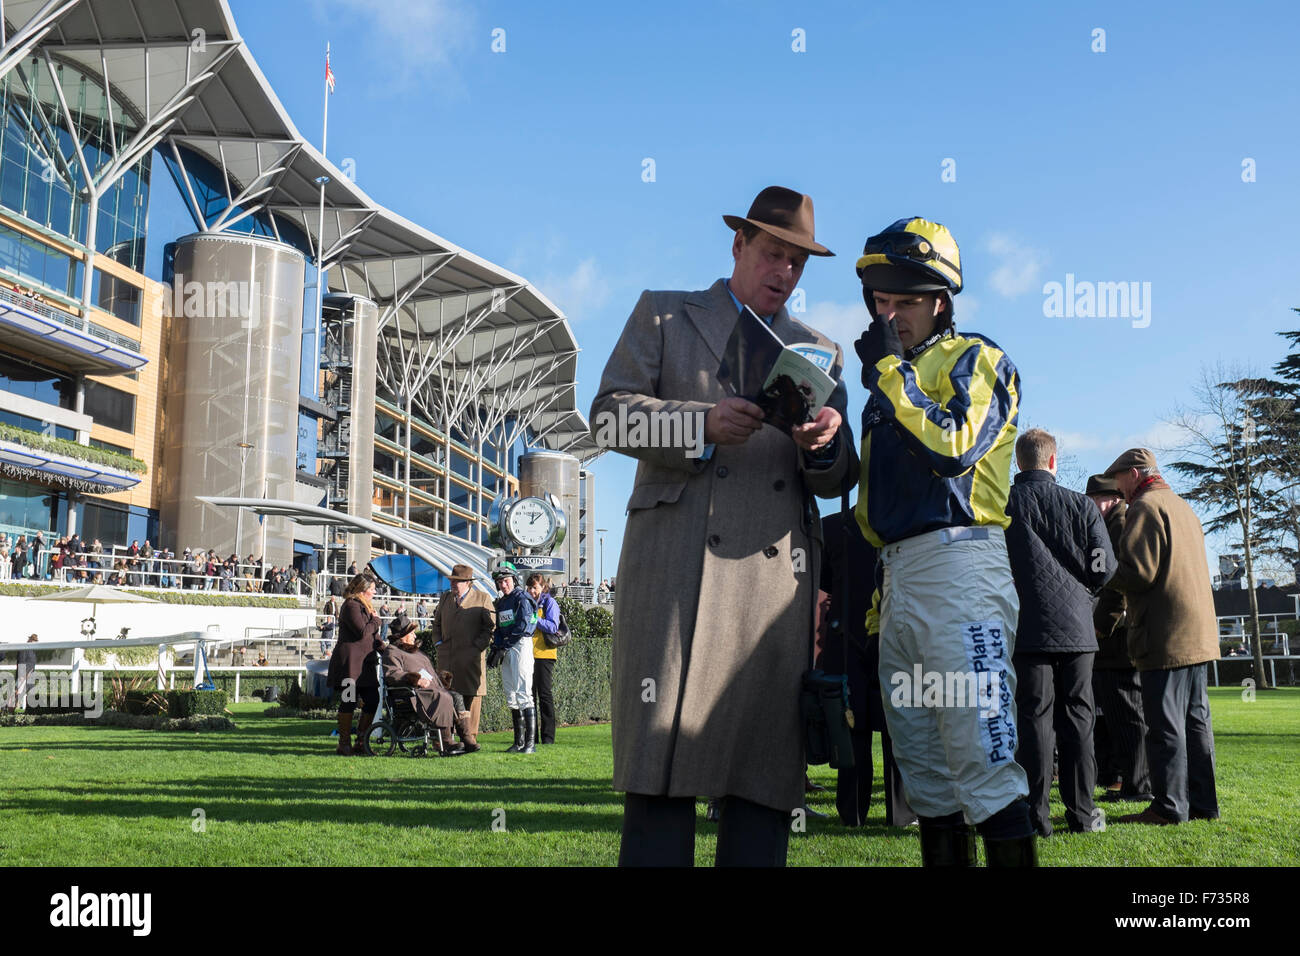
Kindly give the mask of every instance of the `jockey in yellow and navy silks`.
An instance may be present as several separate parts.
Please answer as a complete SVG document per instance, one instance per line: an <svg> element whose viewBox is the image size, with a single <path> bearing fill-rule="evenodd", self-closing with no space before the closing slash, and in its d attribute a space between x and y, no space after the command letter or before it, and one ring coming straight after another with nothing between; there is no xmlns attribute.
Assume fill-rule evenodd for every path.
<svg viewBox="0 0 1300 956"><path fill-rule="evenodd" d="M963 288L958 246L945 226L915 217L896 221L868 240L856 267L872 322L855 344L868 396L862 419L860 488L855 513L865 537L879 549L880 680L886 716L909 803L920 818L923 865L972 865L977 857L971 824L983 835L989 865L1036 865L1024 770L1015 763L1016 733L1012 655L1019 608L1003 536L1020 397L1020 376L1008 356L991 339L955 331L951 299ZM931 683L933 674L949 688L969 687L973 699L951 690L939 700L916 685Z"/></svg>
<svg viewBox="0 0 1300 956"><path fill-rule="evenodd" d="M856 514L866 538L877 547L937 528L994 524L1005 529L1011 521L1005 512L1019 401L1019 376L1013 364L996 344L976 333L957 334L950 326L899 356L890 354L863 372L869 397L862 416L862 470Z"/></svg>

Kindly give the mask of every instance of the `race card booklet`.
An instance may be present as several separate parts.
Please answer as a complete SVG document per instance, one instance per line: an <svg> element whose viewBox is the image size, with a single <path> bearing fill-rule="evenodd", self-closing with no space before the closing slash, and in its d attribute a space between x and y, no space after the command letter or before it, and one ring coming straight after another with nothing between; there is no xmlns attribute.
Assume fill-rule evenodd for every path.
<svg viewBox="0 0 1300 956"><path fill-rule="evenodd" d="M716 376L728 393L760 405L765 414L765 422L790 434L793 427L811 421L826 403L836 384L829 374L834 358L834 353L810 343L787 345L747 305L741 311L726 346Z"/></svg>

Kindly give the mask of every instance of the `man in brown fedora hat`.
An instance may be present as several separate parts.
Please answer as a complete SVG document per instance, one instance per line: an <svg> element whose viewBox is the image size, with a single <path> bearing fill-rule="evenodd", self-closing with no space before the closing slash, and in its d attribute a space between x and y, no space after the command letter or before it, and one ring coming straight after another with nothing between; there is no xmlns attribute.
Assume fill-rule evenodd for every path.
<svg viewBox="0 0 1300 956"><path fill-rule="evenodd" d="M1202 525L1192 508L1163 481L1155 456L1148 448L1131 448L1119 456L1103 474L1113 479L1128 503L1124 529L1116 554L1119 568L1109 585L1125 593L1127 599L1129 651L1140 677L1153 802L1142 812L1118 818L1116 822L1161 825L1219 818L1213 732L1207 690L1207 663L1219 658L1219 637Z"/></svg>
<svg viewBox="0 0 1300 956"><path fill-rule="evenodd" d="M483 696L486 692L485 657L496 624L493 598L472 586L473 572L468 565L456 564L450 576L451 589L442 593L434 610L432 628L435 635L437 663L440 669L449 670L452 675L452 690L462 695L469 713L467 732L477 738Z"/></svg>
<svg viewBox="0 0 1300 956"><path fill-rule="evenodd" d="M685 442L649 448L633 429L606 446L639 459L620 560L613 649L614 789L626 792L621 865L692 865L694 858L695 800L702 797L723 798L715 861L721 864L784 865L792 811L804 804L803 740L798 708L801 673L809 667L812 622L821 551L820 526L812 496L835 497L857 468L852 438L843 421L847 396L842 381L816 419L789 433L764 424L758 406L725 393L715 373L743 305L751 307L785 343L804 343L825 357L828 374L839 379L843 353L835 343L789 316L783 305L796 287L808 257L832 254L814 238L812 199L788 189L770 186L757 195L746 217L724 216L734 233L732 275L699 292L643 292L606 366L590 415L598 443L610 416L680 418Z"/></svg>

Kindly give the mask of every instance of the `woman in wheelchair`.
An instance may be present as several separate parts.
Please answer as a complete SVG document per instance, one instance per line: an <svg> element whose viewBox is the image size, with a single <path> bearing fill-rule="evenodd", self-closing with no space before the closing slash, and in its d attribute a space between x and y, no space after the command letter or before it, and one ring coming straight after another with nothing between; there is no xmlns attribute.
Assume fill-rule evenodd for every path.
<svg viewBox="0 0 1300 956"><path fill-rule="evenodd" d="M357 686L365 702L367 684L377 691L378 684L376 655L382 655L382 668L393 725L414 723L435 730L440 741L440 751L444 756L478 751L480 747L458 713L451 691L439 676L432 662L416 645L415 634L418 625L400 610L390 629L391 643L367 659ZM462 746L453 745L453 731L461 737ZM368 726L373 718L373 707L371 713L364 715L364 725ZM399 738L409 736L399 728L395 731Z"/></svg>

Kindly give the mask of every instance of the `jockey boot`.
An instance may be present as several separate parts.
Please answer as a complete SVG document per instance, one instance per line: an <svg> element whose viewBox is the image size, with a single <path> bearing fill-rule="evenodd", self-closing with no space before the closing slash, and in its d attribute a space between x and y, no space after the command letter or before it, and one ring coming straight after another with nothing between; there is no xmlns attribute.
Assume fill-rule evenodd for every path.
<svg viewBox="0 0 1300 956"><path fill-rule="evenodd" d="M524 719L522 713L519 709L511 709L512 718L514 730L514 742L506 751L506 753L518 753L523 750L524 736Z"/></svg>
<svg viewBox="0 0 1300 956"><path fill-rule="evenodd" d="M525 738L524 747L518 752L526 754L532 754L536 753L537 721L537 712L534 707L530 707L523 712L525 727Z"/></svg>
<svg viewBox="0 0 1300 956"><path fill-rule="evenodd" d="M971 867L977 864L976 849L973 830L965 822L962 814L957 813L942 817L919 817L922 858L922 867Z"/></svg>
<svg viewBox="0 0 1300 956"><path fill-rule="evenodd" d="M1037 867L1036 835L1009 839L990 839L986 837L984 841L988 867Z"/></svg>

